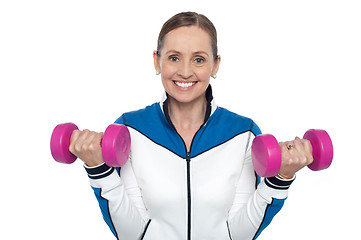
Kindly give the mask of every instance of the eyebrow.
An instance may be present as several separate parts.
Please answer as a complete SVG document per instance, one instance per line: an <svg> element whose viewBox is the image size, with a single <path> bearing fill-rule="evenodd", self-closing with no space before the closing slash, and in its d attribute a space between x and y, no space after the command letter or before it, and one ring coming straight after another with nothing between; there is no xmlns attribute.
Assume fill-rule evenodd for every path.
<svg viewBox="0 0 361 240"><path fill-rule="evenodd" d="M208 56L208 53L204 51L198 51L194 53L195 55L204 54Z"/></svg>
<svg viewBox="0 0 361 240"><path fill-rule="evenodd" d="M166 55L171 53L180 54L180 52L175 50L170 50L166 52Z"/></svg>
<svg viewBox="0 0 361 240"><path fill-rule="evenodd" d="M181 52L174 50L170 50L166 52L166 55L171 53L175 53L176 54L181 55ZM197 51L193 53L195 55L204 54L208 56L208 53L204 51Z"/></svg>

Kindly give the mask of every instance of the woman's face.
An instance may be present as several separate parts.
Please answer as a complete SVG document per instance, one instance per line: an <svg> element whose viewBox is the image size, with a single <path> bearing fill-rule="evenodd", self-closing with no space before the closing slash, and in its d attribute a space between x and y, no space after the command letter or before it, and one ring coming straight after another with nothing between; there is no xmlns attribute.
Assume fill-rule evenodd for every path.
<svg viewBox="0 0 361 240"><path fill-rule="evenodd" d="M188 27L180 27L166 34L163 47L160 52L160 58L154 51L154 60L156 71L160 72L163 85L169 96L181 103L191 103L198 100L205 99L205 93L210 81L210 76L217 73L220 61L220 57L219 56L215 62L212 50L210 37L208 33L197 26L192 26Z"/></svg>

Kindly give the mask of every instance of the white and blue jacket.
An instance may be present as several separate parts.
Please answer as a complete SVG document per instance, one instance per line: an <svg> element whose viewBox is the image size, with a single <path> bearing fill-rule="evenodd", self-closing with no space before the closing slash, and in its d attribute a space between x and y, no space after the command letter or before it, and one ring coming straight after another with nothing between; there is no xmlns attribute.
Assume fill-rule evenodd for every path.
<svg viewBox="0 0 361 240"><path fill-rule="evenodd" d="M129 160L122 168L111 168L104 164L91 168L85 166L105 221L117 239L132 240L140 239L149 240L235 240L256 239L269 224L282 207L288 194L288 189L292 181L283 180L276 177L261 180L255 173L251 157L251 144L255 136L261 133L259 128L251 119L240 116L216 105L213 99L210 85L207 91L208 108L204 123L193 138L190 152L187 152L184 142L174 127L168 115L166 95L162 101L140 110L123 114L115 123L127 125L131 136L131 151Z"/></svg>

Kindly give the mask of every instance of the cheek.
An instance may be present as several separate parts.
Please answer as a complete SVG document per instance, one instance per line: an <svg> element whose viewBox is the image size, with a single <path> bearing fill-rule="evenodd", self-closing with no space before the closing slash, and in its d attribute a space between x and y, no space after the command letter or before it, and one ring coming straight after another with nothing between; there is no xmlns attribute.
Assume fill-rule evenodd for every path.
<svg viewBox="0 0 361 240"><path fill-rule="evenodd" d="M173 83L174 76L176 73L176 72L173 68L169 67L163 67L161 70L161 79L163 86L166 90L168 92L169 90L169 86L170 88Z"/></svg>
<svg viewBox="0 0 361 240"><path fill-rule="evenodd" d="M197 75L198 80L205 81L209 80L210 79L211 71L209 68L199 68L201 69L196 69L195 71L196 77Z"/></svg>
<svg viewBox="0 0 361 240"><path fill-rule="evenodd" d="M172 79L175 74L177 73L177 69L168 64L162 64L161 72L162 74L162 79L164 80L168 80Z"/></svg>

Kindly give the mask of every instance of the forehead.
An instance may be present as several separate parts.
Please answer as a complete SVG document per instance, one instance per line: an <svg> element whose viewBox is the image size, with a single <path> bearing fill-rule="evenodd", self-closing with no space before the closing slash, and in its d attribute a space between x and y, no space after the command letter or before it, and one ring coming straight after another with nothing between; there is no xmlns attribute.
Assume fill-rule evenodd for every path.
<svg viewBox="0 0 361 240"><path fill-rule="evenodd" d="M192 52L203 51L211 53L212 52L211 43L211 39L208 33L199 27L197 26L187 26L185 27L181 27L173 30L166 34L164 44L163 50L167 51L171 50L175 50L181 52Z"/></svg>

